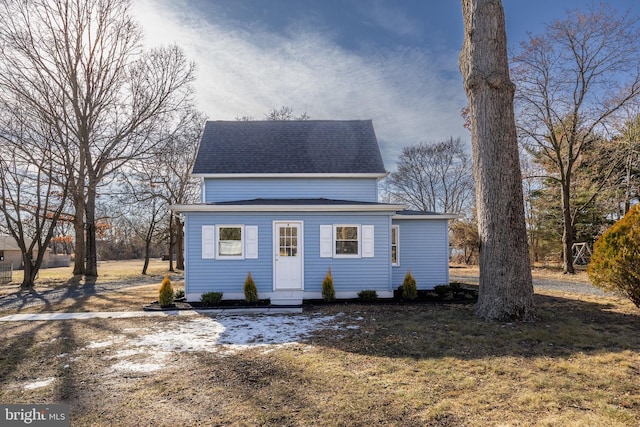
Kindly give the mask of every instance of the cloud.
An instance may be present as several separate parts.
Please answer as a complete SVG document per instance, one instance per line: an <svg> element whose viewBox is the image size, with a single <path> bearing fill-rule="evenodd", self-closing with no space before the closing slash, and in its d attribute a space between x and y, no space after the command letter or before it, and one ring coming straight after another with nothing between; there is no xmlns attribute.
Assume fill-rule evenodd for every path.
<svg viewBox="0 0 640 427"><path fill-rule="evenodd" d="M134 13L142 25L147 43L151 45L176 43L198 64L198 79L195 86L198 105L212 120L231 120L239 116L252 116L260 120L270 108L286 105L294 109L294 114L306 113L313 119L372 119L388 170L392 169L402 147L424 141L437 141L451 136L467 138L459 112L466 103L457 64L457 51L446 54L432 54L426 49L398 45L381 49L372 46L364 51L353 52L339 46L328 32L309 25L292 25L277 33L269 31L261 25L227 20L223 14L210 13L199 15L185 3L156 0L138 0L134 5Z"/></svg>
<svg viewBox="0 0 640 427"><path fill-rule="evenodd" d="M357 2L358 11L374 25L383 29L388 32L403 36L408 36L413 37L418 36L421 32L421 26L418 21L411 18L403 9L386 4L379 0L375 0L370 2Z"/></svg>

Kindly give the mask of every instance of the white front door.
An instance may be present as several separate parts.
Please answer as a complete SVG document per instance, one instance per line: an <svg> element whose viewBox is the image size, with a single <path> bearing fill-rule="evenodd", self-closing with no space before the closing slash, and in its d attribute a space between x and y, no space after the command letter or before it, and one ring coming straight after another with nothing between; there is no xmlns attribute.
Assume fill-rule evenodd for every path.
<svg viewBox="0 0 640 427"><path fill-rule="evenodd" d="M302 222L274 222L274 290L303 290L303 243Z"/></svg>

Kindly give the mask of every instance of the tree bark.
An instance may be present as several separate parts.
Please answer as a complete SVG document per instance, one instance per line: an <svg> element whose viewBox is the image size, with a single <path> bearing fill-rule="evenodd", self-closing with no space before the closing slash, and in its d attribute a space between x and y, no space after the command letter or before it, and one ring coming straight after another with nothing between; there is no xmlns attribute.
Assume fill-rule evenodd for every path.
<svg viewBox="0 0 640 427"><path fill-rule="evenodd" d="M176 238L175 242L176 260L176 269L181 270L185 270L184 259L184 233L183 224L178 215L174 215L175 233Z"/></svg>
<svg viewBox="0 0 640 427"><path fill-rule="evenodd" d="M563 220L563 234L562 238L563 250L563 272L566 274L575 274L573 259L573 246L575 238L574 233L574 222L571 214L570 191L570 180L562 184L561 192Z"/></svg>
<svg viewBox="0 0 640 427"><path fill-rule="evenodd" d="M32 252L22 252L23 264L23 280L21 284L21 289L32 289L34 286L35 278L37 274L37 270L32 263Z"/></svg>
<svg viewBox="0 0 640 427"><path fill-rule="evenodd" d="M174 220L173 222L174 212L170 210L169 217L169 271L174 272L173 254L175 250L175 245L176 241L175 234L176 236L176 231L174 227Z"/></svg>
<svg viewBox="0 0 640 427"><path fill-rule="evenodd" d="M522 187L513 104L515 88L509 77L504 11L500 0L462 0L464 27L464 42L460 57L460 67L469 104L480 249L480 266L479 297L475 313L484 319L504 321L534 319L533 291L525 223Z"/></svg>
<svg viewBox="0 0 640 427"><path fill-rule="evenodd" d="M95 218L96 193L94 185L88 185L85 210L86 226L86 256L85 277L98 277L97 258L97 251L96 232L97 230Z"/></svg>

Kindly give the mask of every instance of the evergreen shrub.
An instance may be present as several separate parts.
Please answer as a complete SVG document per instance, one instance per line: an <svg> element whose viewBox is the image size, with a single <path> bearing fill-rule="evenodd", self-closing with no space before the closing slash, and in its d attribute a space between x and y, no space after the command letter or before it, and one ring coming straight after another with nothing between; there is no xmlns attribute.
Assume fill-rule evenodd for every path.
<svg viewBox="0 0 640 427"><path fill-rule="evenodd" d="M249 272L246 279L244 283L244 291L245 301L248 303L254 303L258 302L258 293L256 285L252 277L250 272Z"/></svg>
<svg viewBox="0 0 640 427"><path fill-rule="evenodd" d="M377 291L373 290L363 290L358 293L358 298L362 301L366 302L370 302L374 301L378 298Z"/></svg>
<svg viewBox="0 0 640 427"><path fill-rule="evenodd" d="M333 279L332 277L331 270L330 267L323 281L322 286L322 297L324 301L330 302L335 300L335 291L333 283Z"/></svg>
<svg viewBox="0 0 640 427"><path fill-rule="evenodd" d="M167 273L164 278L159 289L159 296L158 301L161 307L165 307L169 306L173 304L174 298L174 291Z"/></svg>
<svg viewBox="0 0 640 427"><path fill-rule="evenodd" d="M622 293L640 308L640 209L637 204L629 210L625 216L614 224L595 242L592 256L587 269L588 276L592 283L606 291L617 291Z"/></svg>
<svg viewBox="0 0 640 427"><path fill-rule="evenodd" d="M402 286L402 298L406 300L412 301L416 299L418 295L416 281L411 272L412 271L408 271L404 278Z"/></svg>
<svg viewBox="0 0 640 427"><path fill-rule="evenodd" d="M200 301L206 306L214 306L220 303L224 294L221 292L206 292L201 295Z"/></svg>

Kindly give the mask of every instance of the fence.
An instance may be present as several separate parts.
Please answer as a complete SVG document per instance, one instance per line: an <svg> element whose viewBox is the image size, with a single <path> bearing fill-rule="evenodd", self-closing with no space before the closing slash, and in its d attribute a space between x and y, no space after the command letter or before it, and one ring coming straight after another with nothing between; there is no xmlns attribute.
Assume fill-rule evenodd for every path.
<svg viewBox="0 0 640 427"><path fill-rule="evenodd" d="M0 262L0 284L6 284L11 282L12 278L13 264L9 262Z"/></svg>

